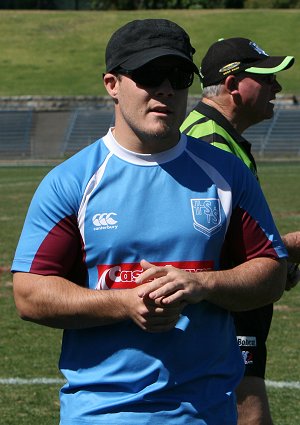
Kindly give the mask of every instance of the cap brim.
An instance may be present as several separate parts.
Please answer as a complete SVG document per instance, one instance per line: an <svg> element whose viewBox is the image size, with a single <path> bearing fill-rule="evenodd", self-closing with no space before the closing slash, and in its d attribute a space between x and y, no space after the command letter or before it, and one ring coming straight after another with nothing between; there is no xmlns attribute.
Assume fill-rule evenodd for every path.
<svg viewBox="0 0 300 425"><path fill-rule="evenodd" d="M250 73L263 74L272 74L285 70L289 68L293 65L295 59L291 56L279 57L271 56L261 61L256 62L256 66L252 66L248 68L244 70Z"/></svg>
<svg viewBox="0 0 300 425"><path fill-rule="evenodd" d="M130 71L141 67L149 62L153 60L161 57L168 56L178 57L185 60L186 63L191 66L191 68L196 74L200 74L198 68L195 64L189 57L177 50L173 49L165 49L161 47L157 48L154 48L141 52L132 56L128 58L122 63L119 65Z"/></svg>

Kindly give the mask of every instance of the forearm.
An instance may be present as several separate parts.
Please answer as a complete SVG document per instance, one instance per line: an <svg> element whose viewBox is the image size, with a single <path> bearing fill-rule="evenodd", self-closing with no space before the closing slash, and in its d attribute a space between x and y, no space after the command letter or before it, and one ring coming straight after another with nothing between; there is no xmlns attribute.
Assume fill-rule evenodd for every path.
<svg viewBox="0 0 300 425"><path fill-rule="evenodd" d="M300 263L300 231L296 232L292 232L282 236L282 239L285 245L288 252L290 262L299 263Z"/></svg>
<svg viewBox="0 0 300 425"><path fill-rule="evenodd" d="M15 273L14 278L14 294L16 306L21 318L27 320L40 324L57 328L83 328L111 324L128 318L124 303L124 291L97 291L81 287L63 278L54 276L41 276L28 273Z"/></svg>
<svg viewBox="0 0 300 425"><path fill-rule="evenodd" d="M191 304L198 303L205 300L231 311L244 311L254 309L277 301L281 296L285 287L286 273L286 260L275 260L260 257L249 261L229 270L193 273L171 267L158 267L142 259L141 265L145 270L137 279L137 283L149 282L146 286L142 285L139 289L139 296L143 297L147 296L154 300L158 299L162 299L162 303L167 305L176 302L183 301Z"/></svg>
<svg viewBox="0 0 300 425"><path fill-rule="evenodd" d="M118 290L94 290L81 287L67 280L57 276L44 276L28 273L14 273L14 296L17 309L21 318L46 326L65 329L77 329L109 325L125 320L131 320L144 331L153 332L166 332L175 326L186 303L179 302L170 306L161 305L161 300L141 299L138 295L138 287L130 289Z"/></svg>
<svg viewBox="0 0 300 425"><path fill-rule="evenodd" d="M259 258L247 262L230 270L219 271L217 272L206 273L206 286L208 290L206 298L209 301L231 311L244 311L254 309L277 301L281 296L284 290L286 277L286 260L274 260L267 258Z"/></svg>

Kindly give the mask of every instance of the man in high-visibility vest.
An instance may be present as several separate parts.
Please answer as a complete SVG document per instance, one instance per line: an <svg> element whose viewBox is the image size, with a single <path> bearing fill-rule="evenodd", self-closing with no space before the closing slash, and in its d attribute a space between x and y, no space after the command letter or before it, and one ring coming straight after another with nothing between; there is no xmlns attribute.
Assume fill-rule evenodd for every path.
<svg viewBox="0 0 300 425"><path fill-rule="evenodd" d="M211 45L202 61L200 71L200 78L203 89L202 98L193 110L188 115L181 127L182 132L194 137L208 142L239 157L257 177L257 167L251 151L251 144L241 135L247 128L273 116L274 101L277 93L281 92L281 87L276 78L276 73L290 68L294 62L294 56L270 56L254 42L247 38L237 38L222 39ZM241 349L245 364L245 375L237 391L239 419L239 425L271 425L272 423L265 383L266 353L266 342L273 314L273 304L252 311L233 313L235 321L238 342ZM295 285L299 277L298 265L290 265L294 272L287 280L286 290ZM295 237L293 233L283 237L289 251L290 245L294 246Z"/></svg>

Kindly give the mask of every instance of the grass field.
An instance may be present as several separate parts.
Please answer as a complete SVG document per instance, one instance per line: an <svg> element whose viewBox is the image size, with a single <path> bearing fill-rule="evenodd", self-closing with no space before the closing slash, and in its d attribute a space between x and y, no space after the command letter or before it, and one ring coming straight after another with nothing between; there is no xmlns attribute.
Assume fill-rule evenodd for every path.
<svg viewBox="0 0 300 425"><path fill-rule="evenodd" d="M101 77L104 67L104 49L110 34L119 26L132 19L160 17L173 20L183 26L190 34L197 51L195 58L198 64L208 46L220 37L243 36L255 40L268 52L274 55L293 55L300 58L300 45L299 30L300 10L169 11L107 12L46 12L0 11L0 75L1 81L0 96L37 95L104 95ZM59 413L59 403L58 399L59 383L32 383L34 378L61 379L57 366L60 347L61 331L23 322L17 317L12 296L12 280L9 269L28 205L34 190L43 176L49 171L51 167L2 167L0 171L0 396L0 425L50 425L58 423ZM300 425L300 382L299 347L300 325L300 286L282 297L275 307L274 319L269 340L269 352L267 379L276 382L283 382L283 388L269 387L270 399L275 425ZM299 179L300 163L260 163L261 181L280 231L285 232L300 228L300 184ZM297 63L293 68L279 75L285 93L300 94L300 73ZM195 83L190 90L192 94L199 93L199 86Z"/></svg>
<svg viewBox="0 0 300 425"><path fill-rule="evenodd" d="M105 95L101 77L104 70L104 50L109 37L121 25L133 19L150 18L168 18L183 26L188 32L196 49L195 61L198 65L209 45L221 38L241 36L254 40L271 55L292 55L300 59L300 44L299 29L300 9L256 10L215 10L163 10L141 11L109 11L93 12L84 11L76 12L72 11L56 12L7 11L1 10L0 23L0 78L1 82L0 95L4 96L31 95ZM279 80L286 94L300 94L300 79L299 64L295 66L286 72L280 73ZM201 93L198 80L191 88L191 94Z"/></svg>
<svg viewBox="0 0 300 425"><path fill-rule="evenodd" d="M32 379L46 378L61 379L57 366L60 347L61 331L35 325L27 322L23 322L17 317L12 296L12 278L8 270L11 262L27 208L34 190L41 179L50 168L46 167L1 167L0 172L0 269L0 317L0 425L51 425L59 422L59 403L58 399L59 383L47 384L33 384ZM300 376L299 353L300 321L300 285L290 292L286 293L276 305L271 333L269 339L269 354L267 372L267 380L283 383L283 388L268 387L273 416L276 425L300 425ZM300 183L299 179L300 163L286 163L260 163L259 167L262 185L280 231L285 232L300 228ZM10 378L19 378L27 381L16 381L9 383Z"/></svg>

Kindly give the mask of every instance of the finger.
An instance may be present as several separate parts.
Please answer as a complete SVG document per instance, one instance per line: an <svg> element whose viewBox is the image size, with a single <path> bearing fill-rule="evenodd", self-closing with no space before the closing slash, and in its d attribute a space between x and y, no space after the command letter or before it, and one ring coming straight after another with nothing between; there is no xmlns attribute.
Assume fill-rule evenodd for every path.
<svg viewBox="0 0 300 425"><path fill-rule="evenodd" d="M166 278L162 278L160 279L156 279L160 281L160 283L159 287L152 291L148 294L149 298L154 300L160 298L166 299L168 297L178 291L182 290L182 284L178 282L179 283L175 282L174 281L170 282Z"/></svg>
<svg viewBox="0 0 300 425"><path fill-rule="evenodd" d="M155 291L167 282L166 281L164 278L165 277L159 277L152 280L149 282L147 282L139 287L138 288L138 296L142 298L147 297L149 297L149 294L154 291ZM160 297L155 297L158 298Z"/></svg>
<svg viewBox="0 0 300 425"><path fill-rule="evenodd" d="M135 317L133 319L138 326L142 327L143 330L149 329L153 327L160 326L168 326L168 324L178 320L179 314L173 315L170 317L166 317L163 315L161 316L157 314L151 313L150 312L146 314L138 315Z"/></svg>
<svg viewBox="0 0 300 425"><path fill-rule="evenodd" d="M143 258L140 262L140 264L144 271L145 270L146 270L154 266L155 265L151 263L144 259Z"/></svg>
<svg viewBox="0 0 300 425"><path fill-rule="evenodd" d="M136 282L137 284L141 284L152 280L165 275L167 273L166 272L165 268L161 267L153 266L152 267L148 269L143 272L137 277Z"/></svg>
<svg viewBox="0 0 300 425"><path fill-rule="evenodd" d="M180 290L179 290L168 296L162 298L161 303L164 305L172 305L173 303L177 303L185 300L185 295L184 291Z"/></svg>
<svg viewBox="0 0 300 425"><path fill-rule="evenodd" d="M172 330L176 325L179 319L179 317L177 317L177 318L171 321L166 323L162 323L148 324L144 326L144 330L148 332L153 333L166 332Z"/></svg>
<svg viewBox="0 0 300 425"><path fill-rule="evenodd" d="M300 272L299 270L295 270L297 271L292 275L294 276L288 276L287 278L285 290L288 291L295 287L299 282L300 280Z"/></svg>

